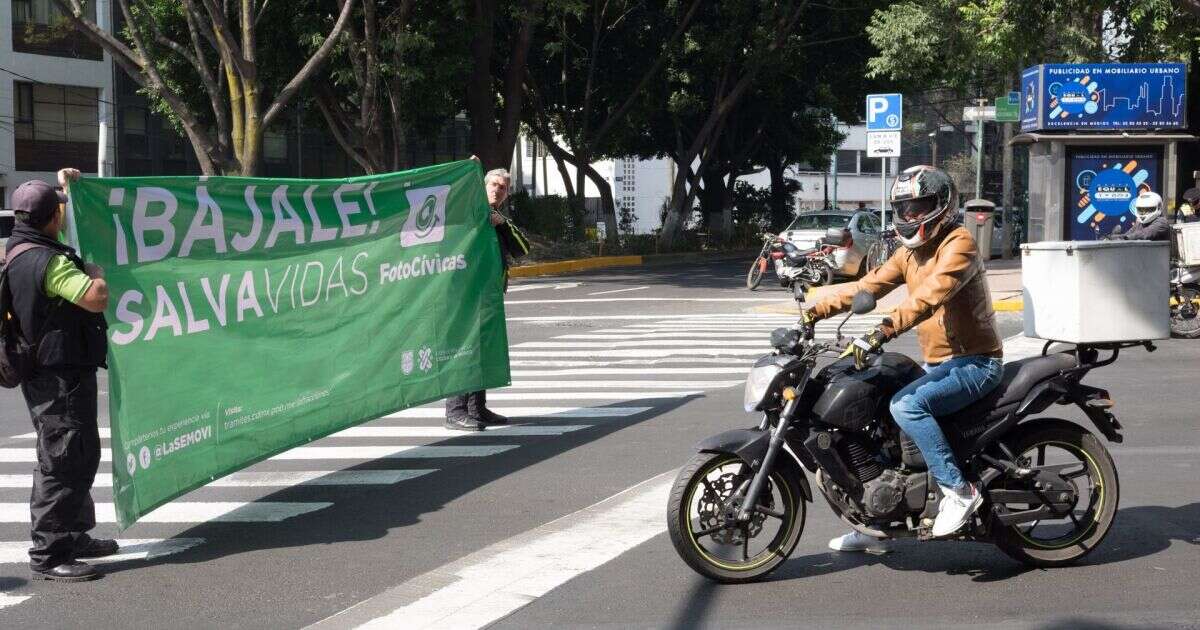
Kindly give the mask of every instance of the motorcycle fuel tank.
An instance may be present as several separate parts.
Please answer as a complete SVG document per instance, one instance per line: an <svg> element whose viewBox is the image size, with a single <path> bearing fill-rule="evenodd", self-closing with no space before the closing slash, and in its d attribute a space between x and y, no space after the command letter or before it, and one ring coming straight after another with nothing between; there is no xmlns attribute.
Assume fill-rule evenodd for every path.
<svg viewBox="0 0 1200 630"><path fill-rule="evenodd" d="M872 420L886 414L891 397L902 388L924 374L924 370L909 357L898 353L882 353L865 370L855 371L853 358L841 359L826 367L816 376L817 380L827 383L824 392L813 406L811 412L813 419L818 422L852 431L865 431L870 425Z"/></svg>

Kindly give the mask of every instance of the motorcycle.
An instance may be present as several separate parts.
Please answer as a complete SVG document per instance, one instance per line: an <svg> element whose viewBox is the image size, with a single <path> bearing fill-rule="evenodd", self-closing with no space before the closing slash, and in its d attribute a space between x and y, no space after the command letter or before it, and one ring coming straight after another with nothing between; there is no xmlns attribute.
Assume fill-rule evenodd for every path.
<svg viewBox="0 0 1200 630"><path fill-rule="evenodd" d="M741 583L762 579L786 561L799 541L814 493L805 470L832 511L848 526L871 537L930 539L941 495L916 444L892 421L888 403L895 392L925 373L918 364L902 353L876 351L864 369L857 369L853 358L837 359L818 370L817 358L839 354L846 345L840 331L849 316L837 328L836 342L814 342L812 327L778 328L770 334L774 352L757 360L746 381L744 400L745 411L763 414L756 428L727 431L700 442L693 458L679 473L669 495L668 528L675 550L694 571L720 583ZM1110 410L1113 404L1107 391L1080 383L1089 371L1115 362L1122 348L1141 346L1153 352L1150 341L1079 345L1067 352L1047 353L1006 364L1000 386L982 399L939 421L967 476L984 493L983 505L953 540L992 542L1008 556L1034 567L1053 567L1074 563L1100 544L1114 521L1120 494L1117 473L1111 454L1093 433L1071 421L1037 416L1054 404L1078 406L1108 441L1122 442L1121 425ZM876 300L862 291L853 299L853 314L871 312Z"/></svg>
<svg viewBox="0 0 1200 630"><path fill-rule="evenodd" d="M1200 309L1200 266L1185 266L1177 264L1171 273L1171 285L1170 328L1172 336L1180 338L1193 339L1200 338L1200 317L1198 313Z"/></svg>
<svg viewBox="0 0 1200 630"><path fill-rule="evenodd" d="M801 249L792 243L776 235L768 233L763 235L763 247L748 271L746 282L748 289L755 290L760 284L770 261L782 287L793 289L794 294L798 297L804 294L809 287L831 284L837 264L834 255L835 249L840 246L844 237L841 229L833 228L817 243L818 247Z"/></svg>

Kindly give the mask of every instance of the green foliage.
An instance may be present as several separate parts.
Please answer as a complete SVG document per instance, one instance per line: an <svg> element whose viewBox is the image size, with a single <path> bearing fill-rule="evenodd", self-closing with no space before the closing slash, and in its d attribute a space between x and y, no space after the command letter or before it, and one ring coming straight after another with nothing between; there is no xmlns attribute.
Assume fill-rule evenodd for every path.
<svg viewBox="0 0 1200 630"><path fill-rule="evenodd" d="M511 195L509 201L513 220L517 225L528 232L553 241L581 241L584 236L583 218L564 196L554 196L532 197L524 190Z"/></svg>

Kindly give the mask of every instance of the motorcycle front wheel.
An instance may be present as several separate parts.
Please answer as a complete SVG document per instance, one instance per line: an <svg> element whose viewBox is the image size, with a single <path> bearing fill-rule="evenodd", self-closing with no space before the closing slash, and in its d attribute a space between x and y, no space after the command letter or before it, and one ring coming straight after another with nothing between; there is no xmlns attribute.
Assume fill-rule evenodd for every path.
<svg viewBox="0 0 1200 630"><path fill-rule="evenodd" d="M1022 467L1066 465L1060 474L1074 486L1075 497L1071 508L1062 514L1054 515L1030 523L1006 526L993 519L992 526L996 545L1011 558L1030 566L1042 568L1063 566L1076 562L1098 546L1110 529L1115 519L1119 500L1119 484L1115 465L1109 452L1094 435L1075 424L1057 420L1037 420L1029 423L1009 447L1017 456L1017 465ZM988 489L1006 488L1029 490L1030 481L1016 481L1001 476ZM1006 506L1011 510L1033 509L1033 505L1018 504Z"/></svg>
<svg viewBox="0 0 1200 630"><path fill-rule="evenodd" d="M692 459L680 472L671 490L668 508L668 529L672 542L680 556L693 570L714 581L725 583L744 583L760 579L779 567L789 556L798 542L804 527L806 508L796 470L784 467L772 472L749 522L741 525L727 516L741 504L738 500L749 485L754 471L736 455L724 453L701 453Z"/></svg>
<svg viewBox="0 0 1200 630"><path fill-rule="evenodd" d="M747 275L746 282L747 288L753 291L760 285L762 278L765 273L766 265L767 261L765 257L759 256L753 263Z"/></svg>
<svg viewBox="0 0 1200 630"><path fill-rule="evenodd" d="M1173 337L1189 339L1195 339L1200 338L1200 301L1200 290L1191 286L1186 286L1181 288L1178 298L1172 298L1173 303L1170 308L1170 329ZM1190 302L1190 306L1186 303Z"/></svg>

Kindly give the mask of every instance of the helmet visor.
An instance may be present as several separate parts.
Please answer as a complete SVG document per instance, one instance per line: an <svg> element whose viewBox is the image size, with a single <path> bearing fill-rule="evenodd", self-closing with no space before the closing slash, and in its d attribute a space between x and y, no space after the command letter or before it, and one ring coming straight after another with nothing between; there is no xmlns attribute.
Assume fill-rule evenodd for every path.
<svg viewBox="0 0 1200 630"><path fill-rule="evenodd" d="M937 209L938 204L938 200L936 196L927 196L914 199L894 201L893 206L897 216L901 221L908 222L919 222L927 215Z"/></svg>

